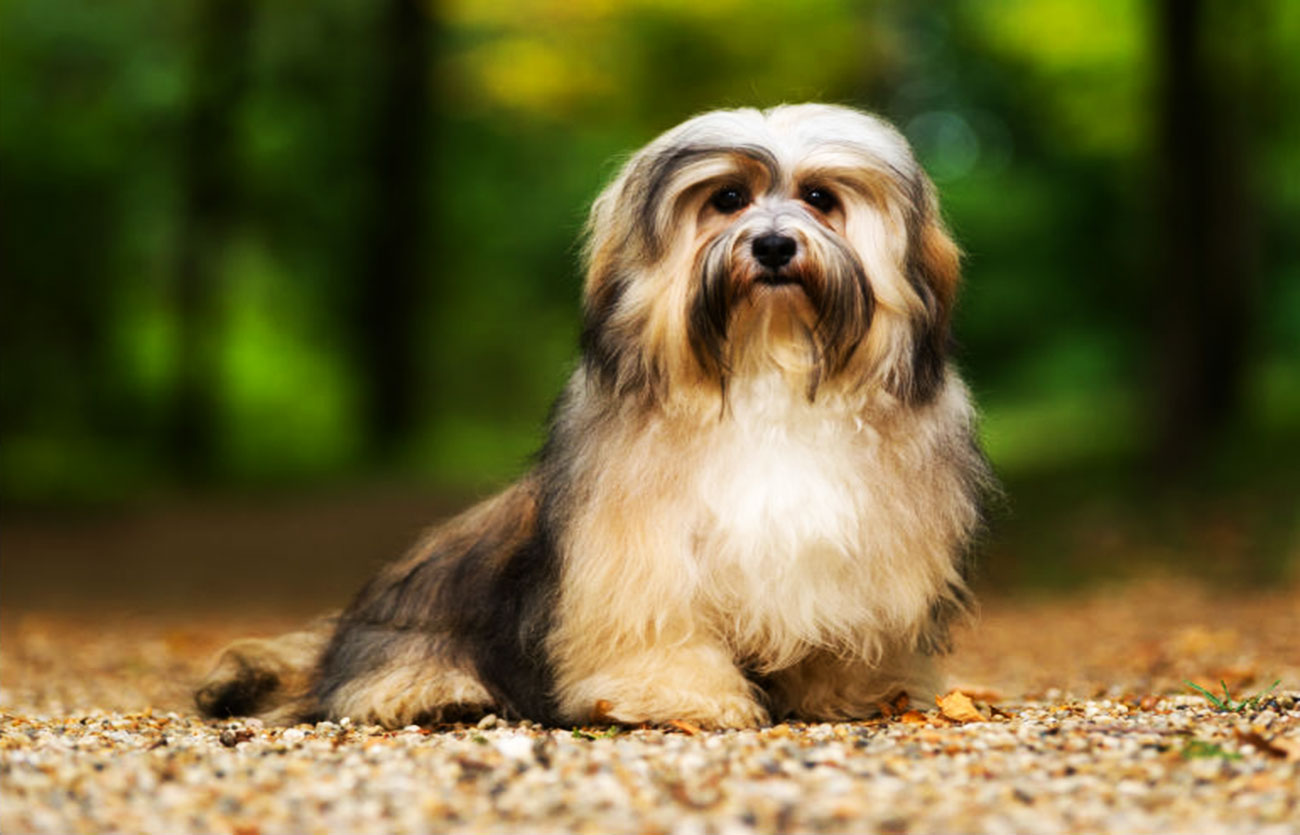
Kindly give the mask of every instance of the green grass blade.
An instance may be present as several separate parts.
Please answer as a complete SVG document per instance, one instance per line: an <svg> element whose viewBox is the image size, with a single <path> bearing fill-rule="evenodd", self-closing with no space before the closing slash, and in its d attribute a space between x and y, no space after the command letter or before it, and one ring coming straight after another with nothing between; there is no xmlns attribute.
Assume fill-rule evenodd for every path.
<svg viewBox="0 0 1300 835"><path fill-rule="evenodd" d="M1229 707L1213 693L1201 686L1185 679L1185 684L1201 693L1217 709L1223 711L1230 711Z"/></svg>

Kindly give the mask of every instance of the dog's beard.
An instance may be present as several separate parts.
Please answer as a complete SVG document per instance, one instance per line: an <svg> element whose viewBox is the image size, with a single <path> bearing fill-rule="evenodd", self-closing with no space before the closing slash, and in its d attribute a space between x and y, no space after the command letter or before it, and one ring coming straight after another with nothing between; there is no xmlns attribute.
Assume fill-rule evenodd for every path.
<svg viewBox="0 0 1300 835"><path fill-rule="evenodd" d="M799 256L776 271L760 266L749 254L753 234L742 228L732 228L701 247L693 268L693 293L688 314L688 331L695 360L726 389L728 380L741 364L743 352L748 356L772 349L802 349L807 373L807 395L812 400L822 382L844 371L870 328L875 302L863 263L841 238L815 230L798 229Z"/></svg>

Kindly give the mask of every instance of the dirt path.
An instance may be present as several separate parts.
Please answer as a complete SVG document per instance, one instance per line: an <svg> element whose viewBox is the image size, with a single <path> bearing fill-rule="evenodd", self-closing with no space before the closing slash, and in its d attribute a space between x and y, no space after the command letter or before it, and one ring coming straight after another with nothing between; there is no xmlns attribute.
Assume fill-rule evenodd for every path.
<svg viewBox="0 0 1300 835"><path fill-rule="evenodd" d="M1150 581L1067 598L986 600L979 624L964 633L949 666L954 684L971 694L986 721L954 722L929 706L876 722L781 726L757 732L693 733L691 728L628 731L615 735L502 724L392 732L330 724L271 730L250 722L199 722L188 708L187 690L217 648L231 637L293 625L277 619L236 622L205 615L202 621L5 613L0 632L0 832L335 832L548 831L718 833L773 832L1296 832L1300 816L1300 590L1221 593L1174 581ZM1279 686L1258 704L1238 712L1217 711L1183 681L1217 687L1223 679L1237 699Z"/></svg>

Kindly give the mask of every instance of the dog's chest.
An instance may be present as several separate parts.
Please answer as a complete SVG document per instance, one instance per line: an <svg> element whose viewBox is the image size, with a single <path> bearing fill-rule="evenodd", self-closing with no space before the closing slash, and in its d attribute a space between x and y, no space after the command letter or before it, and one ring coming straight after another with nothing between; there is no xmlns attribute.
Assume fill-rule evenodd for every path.
<svg viewBox="0 0 1300 835"><path fill-rule="evenodd" d="M819 552L828 548L851 548L862 518L862 468L871 451L872 438L826 420L767 422L742 416L707 439L696 487L706 517L701 523L709 530L715 546L722 546L732 559L770 557L797 561L809 551Z"/></svg>
<svg viewBox="0 0 1300 835"><path fill-rule="evenodd" d="M739 655L761 668L776 669L795 662L813 647L856 648L879 637L881 628L905 629L926 613L937 570L932 557L916 546L916 521L922 509L913 473L871 424L829 404L809 404L805 399L735 399L730 416L702 440L693 493L697 514L693 559L699 597Z"/></svg>
<svg viewBox="0 0 1300 835"><path fill-rule="evenodd" d="M695 486L702 514L699 558L707 572L744 574L746 585L765 580L788 582L793 574L803 575L803 582L830 582L860 561L864 550L863 532L877 504L872 497L882 482L895 478L881 456L879 435L873 428L831 404L809 403L803 395L773 386L740 391L731 399L728 417L702 439Z"/></svg>

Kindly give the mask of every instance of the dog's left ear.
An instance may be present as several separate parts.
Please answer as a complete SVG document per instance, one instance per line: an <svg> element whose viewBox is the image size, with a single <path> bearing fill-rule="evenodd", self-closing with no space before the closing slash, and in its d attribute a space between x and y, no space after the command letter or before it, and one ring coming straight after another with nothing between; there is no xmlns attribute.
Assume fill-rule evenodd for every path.
<svg viewBox="0 0 1300 835"><path fill-rule="evenodd" d="M924 403L933 397L942 384L946 359L951 346L951 314L959 282L961 253L943 224L933 187L928 181L923 183L915 200L907 260L907 279L924 303L924 314L914 323L913 364L912 373L907 390L899 393L905 399L915 404Z"/></svg>

